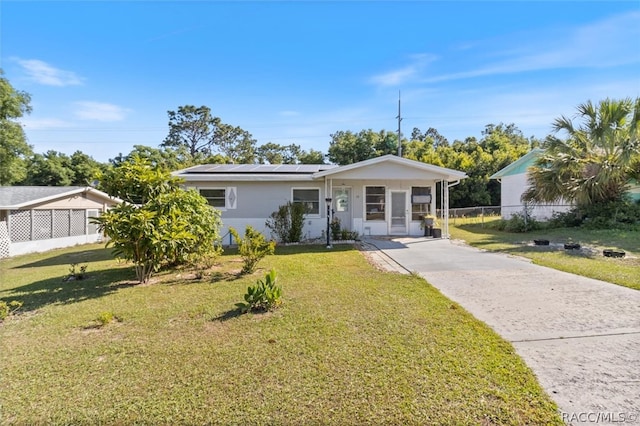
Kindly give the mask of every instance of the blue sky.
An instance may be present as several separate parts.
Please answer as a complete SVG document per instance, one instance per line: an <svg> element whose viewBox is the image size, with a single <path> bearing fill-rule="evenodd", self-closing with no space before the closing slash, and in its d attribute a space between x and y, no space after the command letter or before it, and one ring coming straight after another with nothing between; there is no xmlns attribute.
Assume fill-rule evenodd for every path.
<svg viewBox="0 0 640 426"><path fill-rule="evenodd" d="M0 64L13 87L31 93L33 113L21 120L36 153L52 149L70 154L79 149L102 162L131 150L134 144L157 147L168 133L168 111L183 105L207 105L222 121L250 131L259 143L295 144L327 152L331 133L341 130L395 130L399 90L402 94L402 132L409 136L412 128L435 128L450 140L479 137L486 124L513 123L527 136L546 137L556 116L574 114L576 105L591 100L640 96L640 1L505 1L321 2L123 1L101 2L18 1L4 0L0 4Z"/></svg>

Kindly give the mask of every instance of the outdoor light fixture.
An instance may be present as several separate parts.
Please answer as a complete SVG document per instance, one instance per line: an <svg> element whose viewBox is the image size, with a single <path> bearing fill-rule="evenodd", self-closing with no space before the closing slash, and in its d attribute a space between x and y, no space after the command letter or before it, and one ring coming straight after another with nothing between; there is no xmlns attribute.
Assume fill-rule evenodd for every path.
<svg viewBox="0 0 640 426"><path fill-rule="evenodd" d="M330 198L325 198L326 205L327 209L327 223L326 234L327 248L331 248L330 235L330 220L331 212L332 198L328 197Z"/></svg>

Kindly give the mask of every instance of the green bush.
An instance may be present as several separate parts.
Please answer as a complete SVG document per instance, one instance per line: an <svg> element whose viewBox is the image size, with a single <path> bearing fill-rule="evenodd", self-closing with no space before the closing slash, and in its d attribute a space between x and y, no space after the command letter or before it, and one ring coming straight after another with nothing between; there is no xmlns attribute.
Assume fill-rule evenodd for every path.
<svg viewBox="0 0 640 426"><path fill-rule="evenodd" d="M94 220L109 239L108 244L113 246L115 256L134 262L137 278L142 283L148 282L152 275L162 267L196 262L200 258L219 252L219 230L221 223L219 211L211 208L206 199L194 190L175 189L169 192L155 196L141 206L124 203L120 204Z"/></svg>
<svg viewBox="0 0 640 426"><path fill-rule="evenodd" d="M345 229L342 229L340 235L340 239L343 240L354 240L358 239L359 235L356 231L349 231Z"/></svg>
<svg viewBox="0 0 640 426"><path fill-rule="evenodd" d="M564 228L579 227L582 223L582 218L579 217L576 210L572 208L572 210L565 212L554 212L551 219L547 220L547 224L549 228Z"/></svg>
<svg viewBox="0 0 640 426"><path fill-rule="evenodd" d="M267 220L265 225L269 228L278 240L283 243L287 243L300 242L303 236L304 218L307 211L304 205L300 203L295 203L290 202L279 207L277 211L273 212Z"/></svg>
<svg viewBox="0 0 640 426"><path fill-rule="evenodd" d="M78 280L82 280L86 278L86 272L88 265L81 265L78 269L78 264L76 263L71 263L69 269L69 275L67 275L64 279L64 281Z"/></svg>
<svg viewBox="0 0 640 426"><path fill-rule="evenodd" d="M330 225L331 236L333 240L338 240L342 239L341 228L341 223L339 218L334 217L331 222Z"/></svg>
<svg viewBox="0 0 640 426"><path fill-rule="evenodd" d="M263 234L259 232L250 226L246 226L244 238L241 238L238 233L234 228L229 228L229 231L237 242L239 254L242 258L244 263L242 271L243 274L253 273L258 263L267 255L274 254L275 250L275 242L266 240Z"/></svg>
<svg viewBox="0 0 640 426"><path fill-rule="evenodd" d="M7 302L0 300L0 321L2 321L8 317L11 314L18 310L23 304L23 302L13 300L7 303Z"/></svg>
<svg viewBox="0 0 640 426"><path fill-rule="evenodd" d="M96 317L96 321L97 321L99 326L104 326L112 322L116 318L114 314L110 311L106 311L101 313Z"/></svg>
<svg viewBox="0 0 640 426"><path fill-rule="evenodd" d="M618 229L631 230L640 229L640 203L634 203L629 200L621 200L603 203L599 203L577 207L567 212L561 213L555 213L548 223L550 227L556 228L563 227L575 227L580 226L589 229Z"/></svg>
<svg viewBox="0 0 640 426"><path fill-rule="evenodd" d="M336 218L333 218L330 224L330 228L331 236L332 240L336 241L355 240L358 238L359 234L354 231L350 231L346 229L342 229L340 219Z"/></svg>
<svg viewBox="0 0 640 426"><path fill-rule="evenodd" d="M265 276L265 280L258 280L256 286L249 286L245 295L244 294L245 303L239 303L235 305L244 313L251 311L268 311L276 308L281 302L281 296L282 292L281 287L277 285L277 278L275 269L271 269L271 271Z"/></svg>
<svg viewBox="0 0 640 426"><path fill-rule="evenodd" d="M502 231L514 233L525 233L531 231L538 230L542 227L541 223L530 216L525 217L524 213L516 213L512 215L510 219L505 220L503 219L496 221L490 223L489 227Z"/></svg>
<svg viewBox="0 0 640 426"><path fill-rule="evenodd" d="M587 206L580 206L577 210L576 214L582 217L582 226L589 229L640 229L640 204L632 202L626 199L618 201L594 204Z"/></svg>

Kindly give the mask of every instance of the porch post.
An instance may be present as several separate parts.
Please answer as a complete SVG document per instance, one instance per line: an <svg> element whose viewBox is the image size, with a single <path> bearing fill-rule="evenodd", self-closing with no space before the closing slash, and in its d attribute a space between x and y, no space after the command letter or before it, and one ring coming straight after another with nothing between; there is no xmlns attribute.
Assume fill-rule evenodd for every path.
<svg viewBox="0 0 640 426"><path fill-rule="evenodd" d="M443 236L446 238L450 238L449 231L449 184L447 179L443 185L445 189L444 192L444 201L443 210L444 222Z"/></svg>

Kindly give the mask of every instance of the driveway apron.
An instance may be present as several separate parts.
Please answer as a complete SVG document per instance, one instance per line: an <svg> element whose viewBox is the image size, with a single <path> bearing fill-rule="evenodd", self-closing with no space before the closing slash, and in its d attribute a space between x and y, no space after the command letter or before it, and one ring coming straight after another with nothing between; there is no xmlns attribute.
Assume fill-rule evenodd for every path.
<svg viewBox="0 0 640 426"><path fill-rule="evenodd" d="M640 423L640 314L640 291L532 264L529 260L503 254L486 252L447 240L437 240L422 238L398 238L390 240L367 240L407 270L418 273L450 299L458 303L513 344L517 352L537 376L540 383L557 404L566 423L575 424Z"/></svg>

